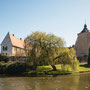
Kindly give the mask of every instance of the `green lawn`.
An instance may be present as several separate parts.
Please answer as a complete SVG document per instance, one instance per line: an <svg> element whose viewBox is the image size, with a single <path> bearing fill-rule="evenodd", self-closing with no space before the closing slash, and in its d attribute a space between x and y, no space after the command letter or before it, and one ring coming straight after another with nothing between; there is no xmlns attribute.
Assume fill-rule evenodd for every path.
<svg viewBox="0 0 90 90"><path fill-rule="evenodd" d="M48 66L38 66L37 70L40 71L48 71L53 70L51 66L50 65ZM73 70L69 67L71 66L65 65L65 70L67 71L71 71ZM60 71L62 70L61 65L56 65L57 70Z"/></svg>
<svg viewBox="0 0 90 90"><path fill-rule="evenodd" d="M57 71L53 71L52 67L50 66L38 66L38 67L36 71L32 70L34 71L28 71L30 72L26 73L26 75L31 76L40 76L53 75L62 75L71 74L71 70L70 72L69 68L66 70L65 71L61 69L61 65L56 65ZM67 67L69 66L65 66Z"/></svg>
<svg viewBox="0 0 90 90"><path fill-rule="evenodd" d="M80 67L78 68L79 72L85 72L90 71L90 65L84 64L78 66Z"/></svg>
<svg viewBox="0 0 90 90"><path fill-rule="evenodd" d="M64 69L61 68L61 65L56 65L57 71L53 71L52 67L50 65L48 66L38 66L37 70L35 71L30 71L27 73L29 76L38 75L44 76L42 75L46 76L44 75L63 75L70 74L78 72L78 73L85 72L89 72L90 70L90 65L84 64L80 64L77 71L73 71L70 67L69 65L66 65Z"/></svg>
<svg viewBox="0 0 90 90"><path fill-rule="evenodd" d="M88 65L85 63L81 64L80 64L77 71L79 72L82 71L90 71L90 65ZM41 71L45 71L52 70L52 67L50 66L38 66L37 70ZM72 69L67 65L65 66L66 70L67 71L72 71ZM57 70L62 70L61 65L56 65Z"/></svg>

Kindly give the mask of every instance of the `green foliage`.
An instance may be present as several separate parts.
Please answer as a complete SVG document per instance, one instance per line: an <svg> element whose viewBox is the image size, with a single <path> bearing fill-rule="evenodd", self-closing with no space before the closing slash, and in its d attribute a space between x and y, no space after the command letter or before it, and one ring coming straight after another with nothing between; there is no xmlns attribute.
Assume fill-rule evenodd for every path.
<svg viewBox="0 0 90 90"><path fill-rule="evenodd" d="M58 63L59 61L62 65L63 70L65 65L70 65L73 70L77 70L78 68L78 64L79 62L75 56L75 50L73 48L69 49L68 48L64 48L62 51L61 53L60 51L60 55L58 57Z"/></svg>
<svg viewBox="0 0 90 90"><path fill-rule="evenodd" d="M52 69L52 67L50 66L38 66L37 69L39 71L51 71Z"/></svg>
<svg viewBox="0 0 90 90"><path fill-rule="evenodd" d="M15 75L18 74L22 74L27 71L31 69L31 67L25 63L19 62L14 62L10 61L6 63L4 62L0 62L0 74L11 74Z"/></svg>
<svg viewBox="0 0 90 90"><path fill-rule="evenodd" d="M3 61L7 62L8 60L8 56L6 55L1 55L0 53L0 62Z"/></svg>
<svg viewBox="0 0 90 90"><path fill-rule="evenodd" d="M65 65L70 65L73 70L76 70L78 67L78 61L76 57L75 56L75 50L73 48L69 49L68 48L64 48L64 44L65 42L61 38L56 36L52 34L48 34L41 32L35 32L33 33L29 36L26 37L25 42L29 44L26 44L25 48L26 48L27 51L28 49L27 55L28 59L28 63L30 63L31 67L32 65L34 69L32 70L36 70L37 66L40 65L51 65L53 69L53 70L57 70L56 66L54 65L58 64L62 64L63 69ZM31 45L32 47L30 50Z"/></svg>
<svg viewBox="0 0 90 90"><path fill-rule="evenodd" d="M29 36L26 37L25 42L29 44L26 44L25 48L27 48L25 49L29 51L27 52L28 60L31 64L31 65L35 66L40 65L44 65L49 64L53 66L54 68L55 66L55 60L54 59L58 54L59 47L60 48L64 46L64 42L61 38L56 36L52 34L48 34L41 32L35 32L33 33ZM30 49L30 48L32 44L32 49Z"/></svg>
<svg viewBox="0 0 90 90"><path fill-rule="evenodd" d="M63 71L58 71L60 70L56 71L50 71L45 73L48 75L62 75L71 74L71 72Z"/></svg>
<svg viewBox="0 0 90 90"><path fill-rule="evenodd" d="M90 47L89 49L88 60L88 65L90 65Z"/></svg>
<svg viewBox="0 0 90 90"><path fill-rule="evenodd" d="M5 74L6 68L6 63L4 62L0 62L0 74Z"/></svg>
<svg viewBox="0 0 90 90"><path fill-rule="evenodd" d="M24 73L27 69L27 64L25 63L18 62L11 64L7 66L6 71L7 74L17 74Z"/></svg>
<svg viewBox="0 0 90 90"><path fill-rule="evenodd" d="M81 64L83 65L79 65L79 67L78 71L81 72L86 72L90 71L90 65L86 64Z"/></svg>

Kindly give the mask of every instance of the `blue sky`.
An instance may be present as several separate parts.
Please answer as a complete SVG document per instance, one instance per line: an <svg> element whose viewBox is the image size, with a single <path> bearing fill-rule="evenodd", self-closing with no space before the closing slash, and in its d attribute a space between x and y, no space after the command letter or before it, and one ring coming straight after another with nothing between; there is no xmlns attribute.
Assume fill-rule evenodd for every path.
<svg viewBox="0 0 90 90"><path fill-rule="evenodd" d="M6 34L9 32L12 34L16 34L14 35L19 38L22 37L23 39L28 35L35 31L40 31L48 33L52 33L63 38L66 42L66 46L69 46L75 43L77 37L77 33L81 32L86 19L86 22L89 30L90 28L90 0L0 0L0 43L1 43Z"/></svg>

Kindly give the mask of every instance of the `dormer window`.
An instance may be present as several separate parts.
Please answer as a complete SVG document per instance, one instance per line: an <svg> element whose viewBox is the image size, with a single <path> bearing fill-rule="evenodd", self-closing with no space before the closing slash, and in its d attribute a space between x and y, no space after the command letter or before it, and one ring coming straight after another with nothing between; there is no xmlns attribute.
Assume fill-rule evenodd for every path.
<svg viewBox="0 0 90 90"><path fill-rule="evenodd" d="M7 51L8 49L8 47L7 46L3 46L3 51Z"/></svg>

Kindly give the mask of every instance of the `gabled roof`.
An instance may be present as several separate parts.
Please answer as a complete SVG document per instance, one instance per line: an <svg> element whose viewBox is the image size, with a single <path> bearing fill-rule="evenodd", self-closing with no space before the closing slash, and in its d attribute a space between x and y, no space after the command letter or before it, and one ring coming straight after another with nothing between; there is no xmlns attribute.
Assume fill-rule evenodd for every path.
<svg viewBox="0 0 90 90"><path fill-rule="evenodd" d="M11 40L12 46L19 47L19 48L23 48L24 50L24 45L25 45L23 40L20 39L15 37L16 36L12 35L9 33L9 34Z"/></svg>

